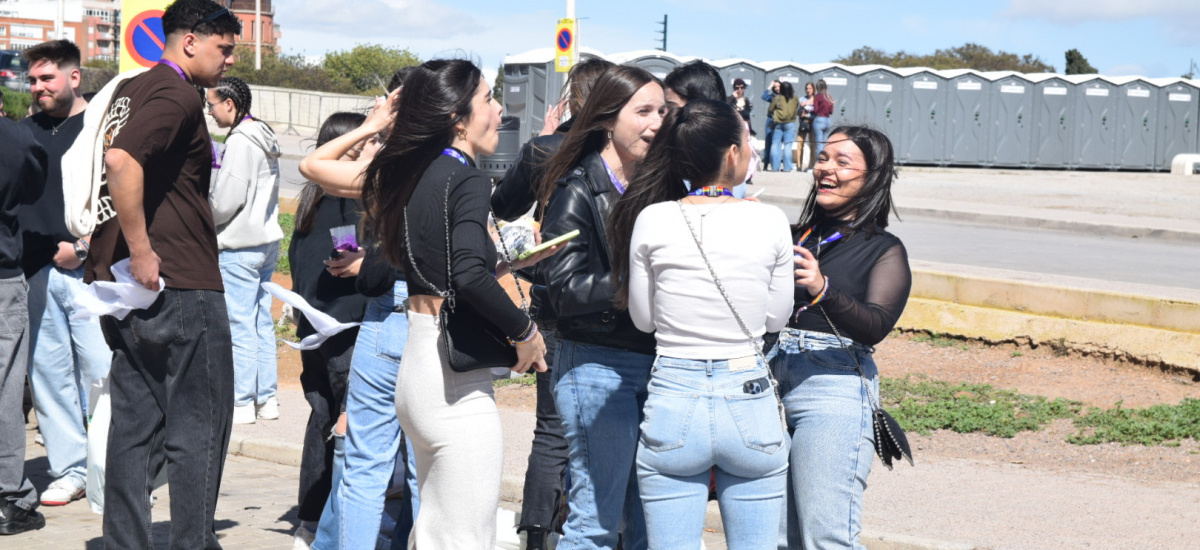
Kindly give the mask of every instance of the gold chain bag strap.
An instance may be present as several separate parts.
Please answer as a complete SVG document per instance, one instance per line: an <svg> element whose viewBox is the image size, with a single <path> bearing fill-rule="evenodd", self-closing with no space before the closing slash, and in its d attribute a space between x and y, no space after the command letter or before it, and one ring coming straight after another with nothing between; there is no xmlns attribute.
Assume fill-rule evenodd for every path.
<svg viewBox="0 0 1200 550"><path fill-rule="evenodd" d="M678 202L680 211L683 218L706 266L718 290L746 338L758 361L765 369L775 395L782 429L787 432L786 416L779 389L779 385L775 378L755 340L734 306L707 256L696 231L686 213L682 202Z"/></svg>
<svg viewBox="0 0 1200 550"><path fill-rule="evenodd" d="M893 460L904 458L912 465L914 464L909 444L905 433L895 419L882 408L880 395L872 393L869 382L854 353L849 350L840 333L822 306L816 305L836 336L841 347L851 359L860 377L872 408L872 420L875 437L874 446L877 454L883 463L889 470L893 470Z"/></svg>

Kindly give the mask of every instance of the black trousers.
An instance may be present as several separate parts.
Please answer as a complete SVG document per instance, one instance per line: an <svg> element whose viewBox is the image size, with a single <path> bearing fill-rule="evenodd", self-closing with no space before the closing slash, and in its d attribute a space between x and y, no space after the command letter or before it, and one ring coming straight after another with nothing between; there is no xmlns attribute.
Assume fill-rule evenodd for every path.
<svg viewBox="0 0 1200 550"><path fill-rule="evenodd" d="M132 311L123 321L105 315L100 323L113 357L110 374L112 418L107 447L103 533L105 547L133 550L154 548L151 527L151 493L155 476L165 465L169 482L171 526L170 549L221 549L212 525L230 436L233 405L233 363L230 330L224 295L218 291L165 289L148 309Z"/></svg>
<svg viewBox="0 0 1200 550"><path fill-rule="evenodd" d="M298 489L298 518L303 521L319 521L331 490L333 457L335 441L329 435L343 407L347 389L348 377L354 347L359 328L353 327L330 337L318 349L301 351L302 370L300 382L311 411L305 431ZM301 318L296 336L302 338L315 332L306 319Z"/></svg>
<svg viewBox="0 0 1200 550"><path fill-rule="evenodd" d="M550 530L554 528L555 515L564 492L564 478L568 457L568 445L552 393L552 370L536 374L536 425L525 478L520 529L539 528ZM543 336L547 346L547 364L553 366L554 353L558 340L557 332L544 329Z"/></svg>

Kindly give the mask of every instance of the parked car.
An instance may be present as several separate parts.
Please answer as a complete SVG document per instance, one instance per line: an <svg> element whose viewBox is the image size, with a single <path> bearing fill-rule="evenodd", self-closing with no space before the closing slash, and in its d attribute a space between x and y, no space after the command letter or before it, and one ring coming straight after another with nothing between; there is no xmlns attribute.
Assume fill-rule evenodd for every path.
<svg viewBox="0 0 1200 550"><path fill-rule="evenodd" d="M16 91L25 92L29 90L29 86L27 81L28 71L28 64L21 55L21 52L17 50L0 50L0 84L6 88Z"/></svg>

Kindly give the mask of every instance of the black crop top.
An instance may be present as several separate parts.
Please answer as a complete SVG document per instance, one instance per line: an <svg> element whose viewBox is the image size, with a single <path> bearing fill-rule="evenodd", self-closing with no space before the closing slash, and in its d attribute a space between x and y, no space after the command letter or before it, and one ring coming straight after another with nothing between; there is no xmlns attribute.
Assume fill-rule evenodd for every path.
<svg viewBox="0 0 1200 550"><path fill-rule="evenodd" d="M491 185L490 179L464 154L470 165L464 165L457 159L447 155L439 155L421 177L408 203L407 214L412 250L404 261L410 295L438 295L438 290L445 290L447 269L445 234L446 185L450 185L449 198L452 286L458 299L464 299L511 338L516 339L526 333L531 319L510 300L495 278L494 270L497 260L495 245L487 231ZM429 288L426 281L438 288Z"/></svg>
<svg viewBox="0 0 1200 550"><path fill-rule="evenodd" d="M819 227L804 245L818 258L820 270L829 280L829 287L825 297L820 303L842 335L862 344L872 346L882 341L892 329L903 311L911 289L912 279L905 248L900 240L892 234L882 231L872 234L865 230L850 232L844 224L833 227ZM788 326L796 329L832 333L828 323L817 307L811 307L797 315L794 310ZM804 287L796 287L795 302L798 308L811 302L813 298ZM850 235L821 246L818 256L816 244L838 231Z"/></svg>

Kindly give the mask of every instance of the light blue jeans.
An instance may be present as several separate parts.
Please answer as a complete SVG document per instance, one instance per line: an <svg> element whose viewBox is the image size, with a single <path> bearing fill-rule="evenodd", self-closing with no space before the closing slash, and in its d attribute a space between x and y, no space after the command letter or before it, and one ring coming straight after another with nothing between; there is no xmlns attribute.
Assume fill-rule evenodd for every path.
<svg viewBox="0 0 1200 550"><path fill-rule="evenodd" d="M383 513L385 495L397 459L401 432L394 401L397 374L408 336L408 322L402 305L408 296L406 281L396 281L392 293L369 300L357 339L349 376L346 404L348 426L343 451L335 450L334 475L330 497L323 512L312 548L319 550L374 548ZM419 507L414 456L410 448L406 454L408 461L406 481L411 499L411 515L402 513L393 533L393 549L406 548L409 532Z"/></svg>
<svg viewBox="0 0 1200 550"><path fill-rule="evenodd" d="M234 370L234 406L241 406L263 403L277 394L277 360L276 339L271 311L272 296L261 287L261 283L270 281L278 261L280 242L276 242L254 247L220 250L219 261L233 344Z"/></svg>
<svg viewBox="0 0 1200 550"><path fill-rule="evenodd" d="M758 550L774 546L786 500L789 440L766 365L750 357L750 368L732 371L728 360L699 360L659 357L652 372L637 455L637 468L650 548L700 548L709 491L710 470L715 466L718 499L729 550Z"/></svg>
<svg viewBox="0 0 1200 550"><path fill-rule="evenodd" d="M108 376L113 355L105 340L97 318L73 321L68 318L74 311L75 295L85 289L82 266L74 270L59 269L50 263L29 278L28 304L32 350L28 370L39 427L42 432L52 477L70 477L81 488L86 480L87 435L85 419L88 415L89 394L93 383Z"/></svg>
<svg viewBox="0 0 1200 550"><path fill-rule="evenodd" d="M823 150L830 135L831 125L831 120L827 117L815 117L812 124L813 132L813 136L816 141L816 154L819 155Z"/></svg>
<svg viewBox="0 0 1200 550"><path fill-rule="evenodd" d="M789 502L790 512L781 526L779 548L803 548L807 550L866 549L860 542L862 502L874 456L871 407L866 387L849 356L831 334L787 329L780 334L777 354L771 363L780 384L789 426L793 431L790 459L790 480L793 500ZM871 348L845 340L869 379L872 395L878 395L878 375Z"/></svg>
<svg viewBox="0 0 1200 550"><path fill-rule="evenodd" d="M792 146L796 139L798 125L798 121L786 123L776 123L772 132L771 145L772 149L771 158L772 170L779 171L781 159L784 171L794 171L794 164L791 151Z"/></svg>
<svg viewBox="0 0 1200 550"><path fill-rule="evenodd" d="M568 490L569 514L563 529L564 534L557 547L561 550L592 549L615 549L619 531L624 550L646 550L647 546L644 516L638 493L635 460L640 425L647 394L647 383L655 356L598 345L562 339L556 352L553 391L568 443L568 467L570 486Z"/></svg>

